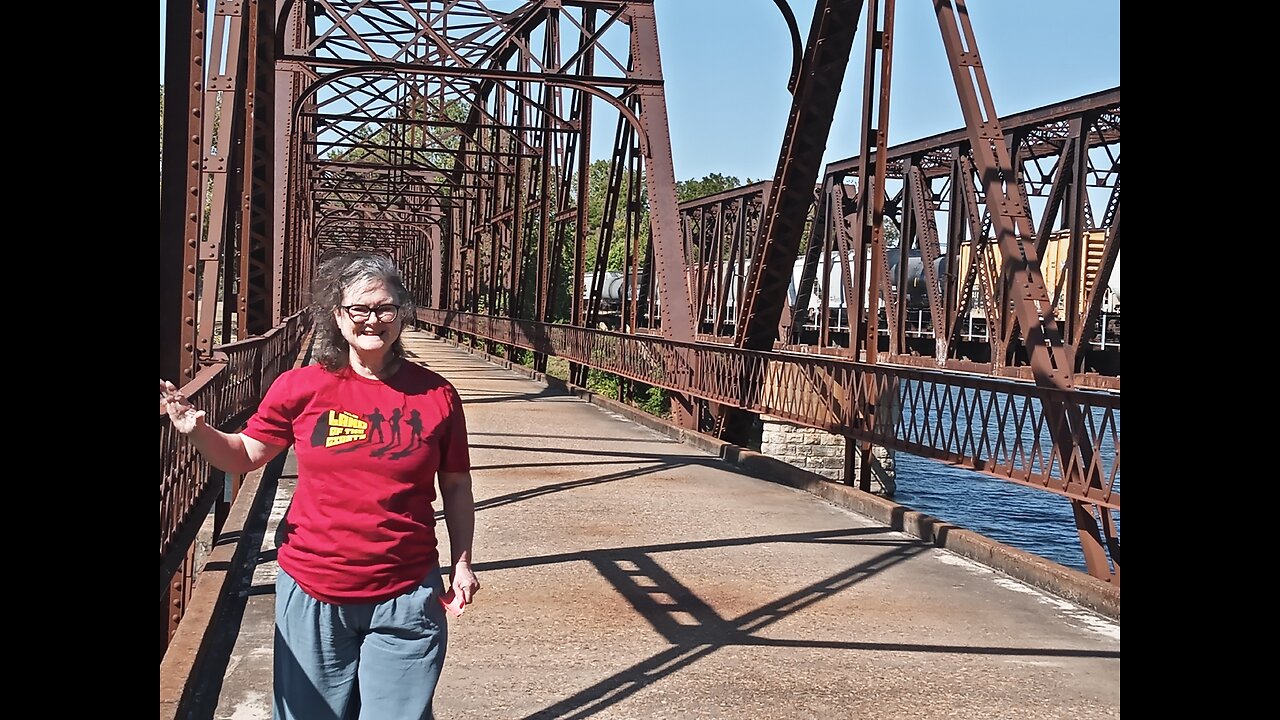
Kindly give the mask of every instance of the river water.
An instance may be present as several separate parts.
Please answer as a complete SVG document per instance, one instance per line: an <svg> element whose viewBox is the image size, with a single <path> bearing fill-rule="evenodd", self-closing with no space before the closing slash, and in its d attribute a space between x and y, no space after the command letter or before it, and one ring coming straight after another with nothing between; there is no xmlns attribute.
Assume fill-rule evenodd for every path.
<svg viewBox="0 0 1280 720"><path fill-rule="evenodd" d="M1068 567L1085 571L1084 559L1069 499L1059 495L899 451L894 453L897 486L893 501L1014 547L1046 558ZM1120 413L1118 409L1111 415L1093 406L1091 427L1108 429L1099 436L1106 439L1096 450L1107 476L1115 467L1120 425ZM1031 438L1030 423L1022 427L1023 458L1035 456L1029 449L1037 443L1043 450L1052 444L1045 427L1039 427L1038 438ZM918 428L936 421L926 412L912 419L908 408L905 425ZM951 413L943 402L941 427L949 427ZM1013 424L1007 420L1002 426L1006 436L1019 434ZM1028 412L1037 417L1040 409L1038 400L1030 399ZM985 432L990 436L998 429L999 422L989 421ZM1115 468L1115 491L1120 491L1119 471ZM907 395L919 389L914 383L908 383ZM970 391L951 388L946 392L962 392L971 399ZM1120 513L1113 513L1118 531Z"/></svg>
<svg viewBox="0 0 1280 720"><path fill-rule="evenodd" d="M970 530L1003 543L1082 571L1085 566L1069 500L1064 497L979 473L956 468L906 453L895 452L897 491L891 499L895 502Z"/></svg>

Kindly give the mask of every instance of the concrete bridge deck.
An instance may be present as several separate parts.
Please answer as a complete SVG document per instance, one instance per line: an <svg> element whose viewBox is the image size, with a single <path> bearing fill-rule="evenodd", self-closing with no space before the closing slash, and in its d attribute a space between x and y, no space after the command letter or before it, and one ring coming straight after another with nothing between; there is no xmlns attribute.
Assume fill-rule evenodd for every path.
<svg viewBox="0 0 1280 720"><path fill-rule="evenodd" d="M436 702L438 720L749 718L787 720L795 718L1111 718L1120 716L1119 622L799 489L749 476L724 460L422 333L407 332L405 341L416 359L453 381L467 405L478 515L474 558L483 589L463 617L450 620L450 647ZM183 717L249 720L270 718L274 558L273 532L295 481L294 457L287 454L277 482L269 471L244 486L258 495L257 505L237 502L230 527L251 543L250 568L237 573L230 543L215 547L185 625L205 617L213 641L198 651L176 638L165 663L199 659L201 683L188 683L195 710ZM162 669L162 704L182 693ZM442 558L450 557L442 531Z"/></svg>

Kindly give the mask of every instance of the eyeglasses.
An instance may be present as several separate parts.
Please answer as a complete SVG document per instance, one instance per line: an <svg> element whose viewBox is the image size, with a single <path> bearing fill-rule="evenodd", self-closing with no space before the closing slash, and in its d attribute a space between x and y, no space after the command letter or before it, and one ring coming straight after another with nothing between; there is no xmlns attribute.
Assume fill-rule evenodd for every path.
<svg viewBox="0 0 1280 720"><path fill-rule="evenodd" d="M391 322L397 318L401 305L384 304L374 307L363 305L338 306L345 311L353 322L366 322L372 314L381 322Z"/></svg>

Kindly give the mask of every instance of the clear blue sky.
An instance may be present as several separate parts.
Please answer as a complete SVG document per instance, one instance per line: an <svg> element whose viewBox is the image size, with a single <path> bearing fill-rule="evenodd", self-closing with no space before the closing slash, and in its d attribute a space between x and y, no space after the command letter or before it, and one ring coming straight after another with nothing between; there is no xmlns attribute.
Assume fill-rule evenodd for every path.
<svg viewBox="0 0 1280 720"><path fill-rule="evenodd" d="M790 41L783 17L772 0L655 0L676 177L681 181L716 172L743 180L772 179L792 99L786 87L791 65ZM969 0L966 4L997 114L1002 116L1058 102L1120 85L1120 0ZM964 126L933 6L929 0L897 0L890 101L889 145L895 145ZM830 133L824 164L858 155L865 32L865 8ZM815 0L789 0L804 43L811 24Z"/></svg>
<svg viewBox="0 0 1280 720"><path fill-rule="evenodd" d="M713 173L753 180L772 178L791 101L786 86L792 59L789 35L783 17L772 0L655 0L676 179L685 181ZM1120 0L970 0L967 4L996 111L1003 116L1120 85ZM897 0L888 143L892 145L959 128L964 123L930 0ZM866 33L860 25L830 135L824 164L857 155L862 69ZM815 0L789 0L804 43L811 23ZM165 3L160 1L162 30Z"/></svg>

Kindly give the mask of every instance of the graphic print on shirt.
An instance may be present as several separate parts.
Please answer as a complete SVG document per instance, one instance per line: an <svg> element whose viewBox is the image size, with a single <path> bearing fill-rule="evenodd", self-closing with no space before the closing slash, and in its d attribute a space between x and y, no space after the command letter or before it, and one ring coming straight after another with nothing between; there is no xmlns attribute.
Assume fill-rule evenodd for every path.
<svg viewBox="0 0 1280 720"><path fill-rule="evenodd" d="M382 428L382 424L386 419L382 414L379 409L375 407L372 413L367 416L371 427L371 435L376 434L378 442L382 442L385 440Z"/></svg>
<svg viewBox="0 0 1280 720"><path fill-rule="evenodd" d="M313 447L323 446L329 448L346 445L356 442L363 442L369 439L368 430L371 424L354 413L343 411L329 410L320 416L311 437L311 442Z"/></svg>
<svg viewBox="0 0 1280 720"><path fill-rule="evenodd" d="M383 414L380 408L375 407L371 412L364 414L331 409L324 412L318 417L310 438L311 446L333 449L337 452L344 452L367 448L373 457L387 457L394 460L408 456L417 448L428 445L428 439L424 435L424 422L420 411L412 408L407 415L399 408L394 408L388 416ZM409 427L408 440L405 444L401 428L402 424Z"/></svg>

